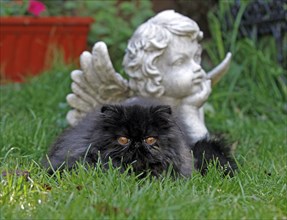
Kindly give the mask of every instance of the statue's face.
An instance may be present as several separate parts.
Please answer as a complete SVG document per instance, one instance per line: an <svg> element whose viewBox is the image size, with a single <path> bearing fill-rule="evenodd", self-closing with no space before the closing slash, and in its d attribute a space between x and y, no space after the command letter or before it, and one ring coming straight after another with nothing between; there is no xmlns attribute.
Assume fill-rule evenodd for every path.
<svg viewBox="0 0 287 220"><path fill-rule="evenodd" d="M201 67L200 63L201 59L201 45L195 40L192 41L189 37L183 37L175 36L172 40L164 53L158 59L156 65L158 69L163 75L162 85L165 87L165 91L164 95L169 97L180 98L192 95L200 91L202 87L203 80L206 80L206 73Z"/></svg>

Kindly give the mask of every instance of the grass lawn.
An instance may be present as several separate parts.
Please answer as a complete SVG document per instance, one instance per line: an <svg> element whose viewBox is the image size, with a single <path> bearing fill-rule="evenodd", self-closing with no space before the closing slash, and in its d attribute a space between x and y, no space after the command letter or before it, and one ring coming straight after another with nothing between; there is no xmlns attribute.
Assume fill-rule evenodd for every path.
<svg viewBox="0 0 287 220"><path fill-rule="evenodd" d="M231 68L229 75L224 78L214 90L206 110L206 123L210 131L214 133L222 133L227 136L236 148L235 156L240 167L238 173L232 178L223 178L218 171L212 168L206 176L202 177L198 172L194 172L191 178L173 180L168 177L160 179L152 179L148 178L139 180L134 175L120 174L114 168L104 173L98 168L86 168L79 166L77 172L65 173L51 177L46 174L39 164L49 145L53 140L66 126L65 115L69 108L65 101L65 97L70 91L70 67L56 67L39 77L35 78L24 84L13 84L1 86L1 103L0 181L0 211L1 219L287 219L287 168L286 109L284 111L284 101L286 104L286 90L280 93L276 89L268 90L269 87L252 79L246 79L242 77L240 82L235 80L240 72L240 68L234 64ZM30 171L29 177L4 174L14 170Z"/></svg>

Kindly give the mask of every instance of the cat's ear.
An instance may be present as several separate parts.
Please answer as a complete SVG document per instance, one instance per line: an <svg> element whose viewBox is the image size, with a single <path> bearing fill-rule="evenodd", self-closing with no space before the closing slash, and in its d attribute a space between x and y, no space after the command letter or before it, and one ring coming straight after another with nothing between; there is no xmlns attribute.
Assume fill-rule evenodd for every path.
<svg viewBox="0 0 287 220"><path fill-rule="evenodd" d="M159 106L154 106L153 108L153 112L156 113L160 112L162 113L166 113L171 115L172 114L172 110L170 106L168 105L157 105Z"/></svg>
<svg viewBox="0 0 287 220"><path fill-rule="evenodd" d="M114 105L103 105L101 109L101 113L111 112L116 113L120 112L119 111L118 107Z"/></svg>

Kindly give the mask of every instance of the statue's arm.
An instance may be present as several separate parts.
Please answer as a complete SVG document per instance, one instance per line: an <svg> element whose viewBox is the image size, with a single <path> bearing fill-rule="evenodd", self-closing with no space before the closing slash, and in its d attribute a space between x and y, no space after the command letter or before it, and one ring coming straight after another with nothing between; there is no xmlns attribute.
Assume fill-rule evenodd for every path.
<svg viewBox="0 0 287 220"><path fill-rule="evenodd" d="M185 120L183 121L184 125L185 126L188 133L188 135L193 143L204 138L208 135L208 131L205 125L204 120L203 113L203 109L202 107L208 98L211 92L211 81L209 80L205 80L202 84L202 90L199 92L193 95L187 97L182 100L182 103L180 107L180 114L184 116Z"/></svg>

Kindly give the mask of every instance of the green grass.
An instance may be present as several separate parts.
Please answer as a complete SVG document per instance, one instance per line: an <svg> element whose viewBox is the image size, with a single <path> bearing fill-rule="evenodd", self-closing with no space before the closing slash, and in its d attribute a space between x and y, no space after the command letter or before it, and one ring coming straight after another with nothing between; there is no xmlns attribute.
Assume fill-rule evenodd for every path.
<svg viewBox="0 0 287 220"><path fill-rule="evenodd" d="M287 219L287 172L286 113L282 108L286 96L282 93L279 97L270 96L271 91L256 90L257 82L246 79L242 82L229 83L240 70L234 63L229 74L214 90L209 103L206 120L207 125L212 132L224 133L236 147L236 158L240 167L234 178L224 178L213 167L206 177L202 177L198 172L194 172L191 178L174 180L168 176L161 179L137 179L134 175L121 174L113 168L104 173L100 168L86 168L80 165L77 171L49 177L39 164L49 145L66 126L65 115L69 108L65 101L65 97L70 91L70 67L57 67L39 77L35 78L24 84L13 84L1 86L1 147L0 154L1 160L0 169L1 173L16 170L26 170L30 172L30 176L27 181L25 177L20 177L15 175L1 176L0 193L0 207L1 219L184 219Z"/></svg>

